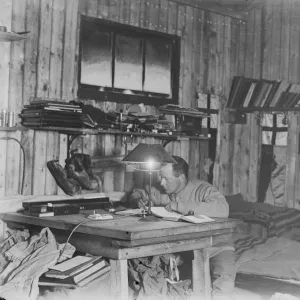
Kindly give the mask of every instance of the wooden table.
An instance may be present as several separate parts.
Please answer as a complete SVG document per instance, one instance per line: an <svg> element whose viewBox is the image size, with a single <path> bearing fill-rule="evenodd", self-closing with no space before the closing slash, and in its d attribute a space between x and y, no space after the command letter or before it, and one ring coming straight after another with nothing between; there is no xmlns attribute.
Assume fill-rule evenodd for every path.
<svg viewBox="0 0 300 300"><path fill-rule="evenodd" d="M111 271L110 281L111 283L111 293L112 299L120 299L124 300L128 299L128 279L127 260L129 259L191 250L195 253L192 267L193 281L193 289L194 293L203 295L206 299L210 299L210 282L209 259L205 249L226 242L234 228L239 224L238 220L219 218L215 218L216 221L202 224L194 224L183 222L175 222L158 219L154 221L146 221L138 216L115 216L113 220L96 221L92 221L86 217L91 212L87 212L77 215L70 215L41 218L28 216L21 213L12 213L0 214L1 219L8 224L12 223L23 224L26 228L35 227L49 227L56 237L58 242L66 242L69 235L76 225L83 222L72 235L70 243L75 246L77 250L95 255L101 255L110 259Z"/></svg>

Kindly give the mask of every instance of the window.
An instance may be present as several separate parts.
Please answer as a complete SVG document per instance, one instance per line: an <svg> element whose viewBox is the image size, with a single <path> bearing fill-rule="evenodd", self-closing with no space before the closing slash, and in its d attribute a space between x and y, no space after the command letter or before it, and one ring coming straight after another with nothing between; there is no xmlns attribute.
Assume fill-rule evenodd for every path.
<svg viewBox="0 0 300 300"><path fill-rule="evenodd" d="M180 61L180 38L177 36L134 27L99 19L83 16L81 16L79 74L78 97L106 101L130 103L143 103L153 105L161 105L169 103L178 104Z"/></svg>
<svg viewBox="0 0 300 300"><path fill-rule="evenodd" d="M262 122L262 144L265 145L286 146L287 144L288 127L287 122L286 116L283 114L264 114Z"/></svg>

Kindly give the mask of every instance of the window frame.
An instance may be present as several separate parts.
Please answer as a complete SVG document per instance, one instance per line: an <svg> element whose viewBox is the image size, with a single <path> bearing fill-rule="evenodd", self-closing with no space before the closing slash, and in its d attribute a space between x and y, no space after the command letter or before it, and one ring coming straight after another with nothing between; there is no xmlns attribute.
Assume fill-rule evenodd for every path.
<svg viewBox="0 0 300 300"><path fill-rule="evenodd" d="M142 103L149 105L179 104L179 91L180 69L180 56L181 40L179 36L159 32L128 25L121 24L116 22L81 15L80 21L79 46L78 73L78 89L77 94L79 99L93 99L97 101L106 101L120 103L131 103L135 104ZM139 94L125 94L123 89L121 89L110 87L102 87L83 84L81 82L82 39L84 22L91 22L99 25L112 31L114 35L119 34L136 37L140 37L144 39L153 39L168 42L172 45L171 56L171 91L172 97L167 97L166 95L150 92L140 91ZM114 76L114 67L115 49L112 49L112 53L113 57L112 62L112 76ZM143 58L143 79L144 81L145 65L145 61ZM112 47L115 47L115 39L113 39ZM146 52L144 48L142 52Z"/></svg>
<svg viewBox="0 0 300 300"><path fill-rule="evenodd" d="M285 132L288 133L288 125L282 127L278 126L278 118L277 113L273 113L275 114L272 114L272 127L263 125L261 129L261 135L263 135L265 131L266 132L272 132L272 136L271 139L270 144L262 144L265 145L278 146L282 146L286 147L288 145L280 145L276 144L277 136L278 132L279 133Z"/></svg>

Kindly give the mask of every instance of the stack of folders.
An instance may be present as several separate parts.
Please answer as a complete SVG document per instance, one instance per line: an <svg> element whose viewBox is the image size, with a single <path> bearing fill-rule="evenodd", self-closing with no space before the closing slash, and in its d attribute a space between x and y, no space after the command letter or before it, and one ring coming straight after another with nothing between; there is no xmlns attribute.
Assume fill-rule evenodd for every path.
<svg viewBox="0 0 300 300"><path fill-rule="evenodd" d="M95 280L104 278L102 277L109 272L111 268L109 264L101 257L75 256L75 257L49 268L49 270L40 277L39 282L39 286L61 286L70 288L74 288L83 286Z"/></svg>
<svg viewBox="0 0 300 300"><path fill-rule="evenodd" d="M58 101L53 99L46 99L33 99L28 105L24 105L20 115L22 125L26 127L47 127L51 126L60 127L74 127L79 128L84 127L83 115L82 110L78 104L74 104L62 101Z"/></svg>

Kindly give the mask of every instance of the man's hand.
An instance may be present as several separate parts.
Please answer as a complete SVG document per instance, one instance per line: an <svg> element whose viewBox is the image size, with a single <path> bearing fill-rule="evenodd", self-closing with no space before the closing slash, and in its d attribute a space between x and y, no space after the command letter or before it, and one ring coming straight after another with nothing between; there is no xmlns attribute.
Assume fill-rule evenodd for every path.
<svg viewBox="0 0 300 300"><path fill-rule="evenodd" d="M166 210L171 211L173 211L177 212L178 206L178 204L176 202L172 201L166 206L165 205Z"/></svg>
<svg viewBox="0 0 300 300"><path fill-rule="evenodd" d="M146 196L145 191L141 189L135 189L132 194L131 193L130 200L131 204L135 204L133 205L136 206L136 207L145 209L145 208L148 204L149 201L147 197Z"/></svg>

